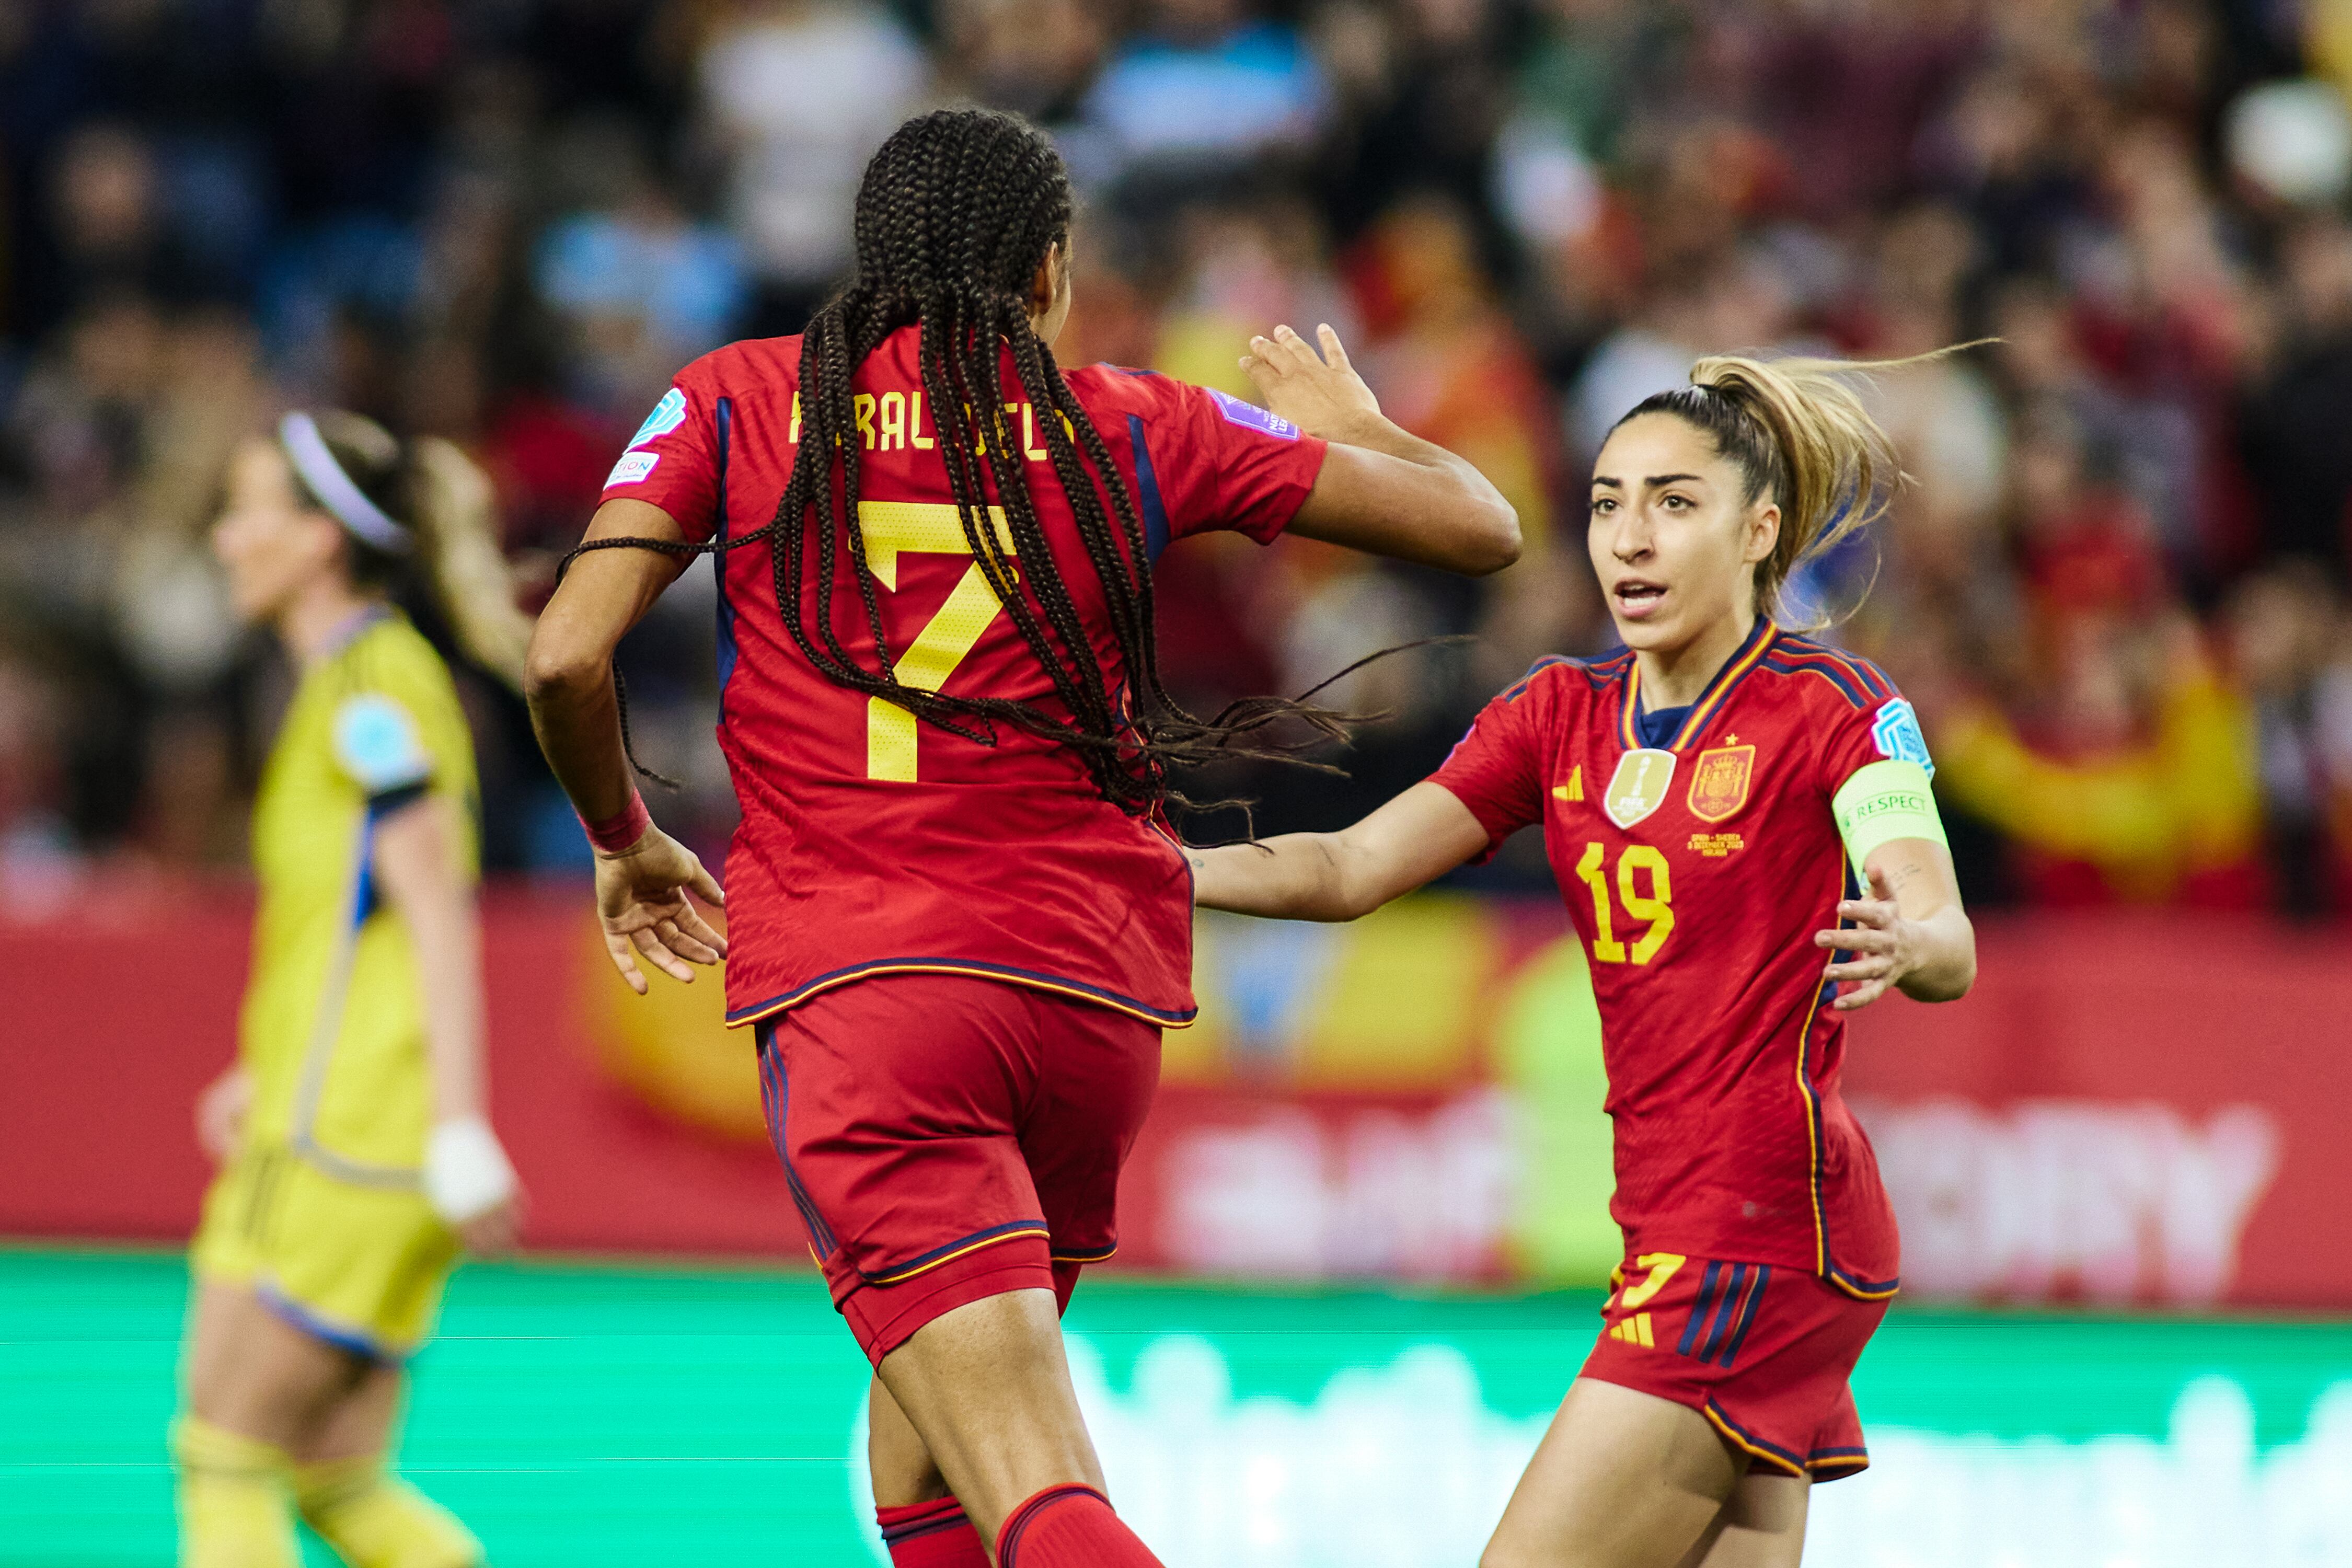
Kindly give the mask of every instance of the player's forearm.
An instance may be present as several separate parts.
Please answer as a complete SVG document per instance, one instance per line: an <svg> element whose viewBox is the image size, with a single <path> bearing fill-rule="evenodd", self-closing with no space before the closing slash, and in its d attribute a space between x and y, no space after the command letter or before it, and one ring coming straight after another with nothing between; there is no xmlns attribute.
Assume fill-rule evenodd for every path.
<svg viewBox="0 0 2352 1568"><path fill-rule="evenodd" d="M1960 905L1950 904L1914 922L1922 960L1897 982L1897 988L1915 1000L1932 1003L1957 1000L1970 989L1977 971L1972 925Z"/></svg>
<svg viewBox="0 0 2352 1568"><path fill-rule="evenodd" d="M1334 443L1316 488L1291 527L1293 532L1470 575L1490 574L1517 561L1522 542L1517 511L1486 477L1465 458L1411 434L1377 413L1356 414L1330 435Z"/></svg>
<svg viewBox="0 0 2352 1568"><path fill-rule="evenodd" d="M1338 835L1304 833L1279 836L1259 842L1187 851L1194 868L1196 906L1269 918L1335 921L1353 920L1375 906L1360 903L1360 889L1350 886L1345 853Z"/></svg>
<svg viewBox="0 0 2352 1568"><path fill-rule="evenodd" d="M483 968L479 919L472 887L457 871L452 803L436 795L395 812L379 830L375 866L389 903L407 929L419 987L433 1119L438 1123L487 1114Z"/></svg>
<svg viewBox="0 0 2352 1568"><path fill-rule="evenodd" d="M526 696L534 733L554 775L582 816L596 823L629 810L635 785L623 744L617 700L608 661L541 656L541 640L535 636L527 677Z"/></svg>

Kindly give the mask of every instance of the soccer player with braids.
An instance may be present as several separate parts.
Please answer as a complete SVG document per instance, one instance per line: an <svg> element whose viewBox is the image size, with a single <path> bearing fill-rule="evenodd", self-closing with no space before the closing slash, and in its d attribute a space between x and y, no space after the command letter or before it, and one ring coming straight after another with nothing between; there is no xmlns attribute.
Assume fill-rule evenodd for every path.
<svg viewBox="0 0 2352 1568"><path fill-rule="evenodd" d="M1603 1311L1606 1326L1517 1488L1483 1559L1486 1568L1798 1568L1810 1483L1853 1473L1868 1462L1848 1376L1897 1288L1897 1236L1870 1146L1840 1095L1845 1016L1895 987L1923 1002L1956 999L1973 984L1975 950L1930 789L1928 753L1910 708L1874 664L1777 626L1774 616L1790 573L1874 519L1897 476L1887 441L1847 380L1881 365L1713 357L1621 418L1598 454L1591 483L1588 550L1624 649L1597 661L1547 660L1491 703L1439 772L1348 829L1193 852L1201 904L1263 916L1352 920L1538 824L1589 962L1601 1022L1624 1260Z"/></svg>
<svg viewBox="0 0 2352 1568"><path fill-rule="evenodd" d="M198 1131L222 1169L206 1197L191 1258L196 1286L184 1365L185 1403L173 1435L185 1568L297 1568L296 1512L353 1568L472 1568L483 1549L462 1524L387 1469L409 1355L428 1334L441 1289L462 1248L502 1249L515 1228L516 1179L487 1121L481 960L476 904L476 770L467 724L446 665L394 602L404 585L425 593L478 664L519 686L529 633L495 542L488 480L455 445L428 437L404 443L357 415L296 412L234 454L213 542L239 614L277 632L300 677L260 784L251 832L260 897L236 1064L201 1097Z"/></svg>
<svg viewBox="0 0 2352 1568"><path fill-rule="evenodd" d="M1115 1182L1156 1086L1160 1029L1192 1020L1190 873L1162 812L1174 766L1262 747L1268 723L1331 716L1264 699L1202 719L1169 697L1154 655L1153 558L1184 535L1227 528L1264 542L1286 531L1461 572L1495 571L1517 553L1516 515L1469 464L1387 422L1328 328L1318 349L1282 327L1244 361L1267 406L1108 365L1064 371L1051 349L1071 307L1070 185L1051 143L1013 116L956 109L906 122L870 161L856 204L856 274L798 337L736 343L688 366L632 441L532 643L528 689L542 745L596 845L598 907L614 964L642 992L642 960L682 980L725 955L730 1021L754 1031L772 1134L833 1298L874 1366L870 1459L881 1527L896 1563L949 1568L1113 1568L1155 1561L1110 1510L1065 1363L1057 1320L1083 1266L1115 1250ZM612 650L694 554L718 555L722 745L744 815L728 852L724 939L694 910L721 894L693 856L653 826L634 784Z"/></svg>

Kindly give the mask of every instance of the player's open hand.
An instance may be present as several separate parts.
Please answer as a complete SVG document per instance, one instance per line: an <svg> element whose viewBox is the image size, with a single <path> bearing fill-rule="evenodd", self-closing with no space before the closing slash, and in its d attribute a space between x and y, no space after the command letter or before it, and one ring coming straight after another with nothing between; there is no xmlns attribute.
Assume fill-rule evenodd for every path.
<svg viewBox="0 0 2352 1568"><path fill-rule="evenodd" d="M460 1243L469 1254L478 1257L495 1257L509 1253L515 1248L525 1214L525 1199L519 1188L511 1197L455 1226Z"/></svg>
<svg viewBox="0 0 2352 1568"><path fill-rule="evenodd" d="M1841 993L1832 1005L1836 1010L1850 1012L1872 1004L1923 963L1925 953L1918 925L1903 918L1884 873L1874 866L1869 869L1872 898L1843 900L1836 908L1840 919L1855 922L1850 927L1816 932L1816 947L1839 950L1850 955L1825 967L1825 978L1841 985Z"/></svg>
<svg viewBox="0 0 2352 1568"><path fill-rule="evenodd" d="M1265 407L1313 436L1343 440L1351 426L1381 416L1377 399L1351 364L1336 331L1327 323L1317 329L1322 353L1286 325L1277 327L1271 337L1258 336L1250 339L1250 353L1238 362L1258 389Z"/></svg>
<svg viewBox="0 0 2352 1568"><path fill-rule="evenodd" d="M639 954L676 980L690 984L694 977L690 964L715 965L726 956L726 938L710 927L696 910L688 893L714 908L724 908L721 888L691 851L652 825L635 845L615 856L597 853L595 873L597 906L604 943L617 971L637 994L646 994L649 985L636 961Z"/></svg>

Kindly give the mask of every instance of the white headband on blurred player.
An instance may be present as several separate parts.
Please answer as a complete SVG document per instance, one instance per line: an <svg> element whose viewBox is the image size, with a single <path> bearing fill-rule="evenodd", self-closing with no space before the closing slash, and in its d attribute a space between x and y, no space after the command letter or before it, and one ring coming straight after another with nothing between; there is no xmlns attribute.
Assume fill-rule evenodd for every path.
<svg viewBox="0 0 2352 1568"><path fill-rule="evenodd" d="M413 534L373 502L339 465L310 414L298 411L286 414L278 427L281 445L299 476L320 502L355 536L373 548L394 554L406 554L413 546Z"/></svg>

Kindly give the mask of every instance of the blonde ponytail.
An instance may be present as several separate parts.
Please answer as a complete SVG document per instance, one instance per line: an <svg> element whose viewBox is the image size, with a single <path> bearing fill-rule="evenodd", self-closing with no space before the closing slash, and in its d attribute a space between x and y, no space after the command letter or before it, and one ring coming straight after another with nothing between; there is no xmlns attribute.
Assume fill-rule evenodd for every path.
<svg viewBox="0 0 2352 1568"><path fill-rule="evenodd" d="M1780 510L1780 531L1771 552L1756 569L1756 607L1762 615L1780 612L1781 591L1797 569L1883 517L1896 489L1909 480L1899 468L1892 441L1866 406L1854 384L1874 374L1917 366L1975 346L1973 342L1898 360L1849 361L1811 358L1758 359L1729 355L1702 357L1691 367L1689 386L1647 397L1618 423L1652 412L1670 412L1713 436L1718 453L1742 469L1750 503L1768 495Z"/></svg>
<svg viewBox="0 0 2352 1568"><path fill-rule="evenodd" d="M518 606L511 575L496 537L493 490L488 478L457 444L439 437L418 437L411 445L411 506L422 574L461 645L472 659L520 692L532 622Z"/></svg>

